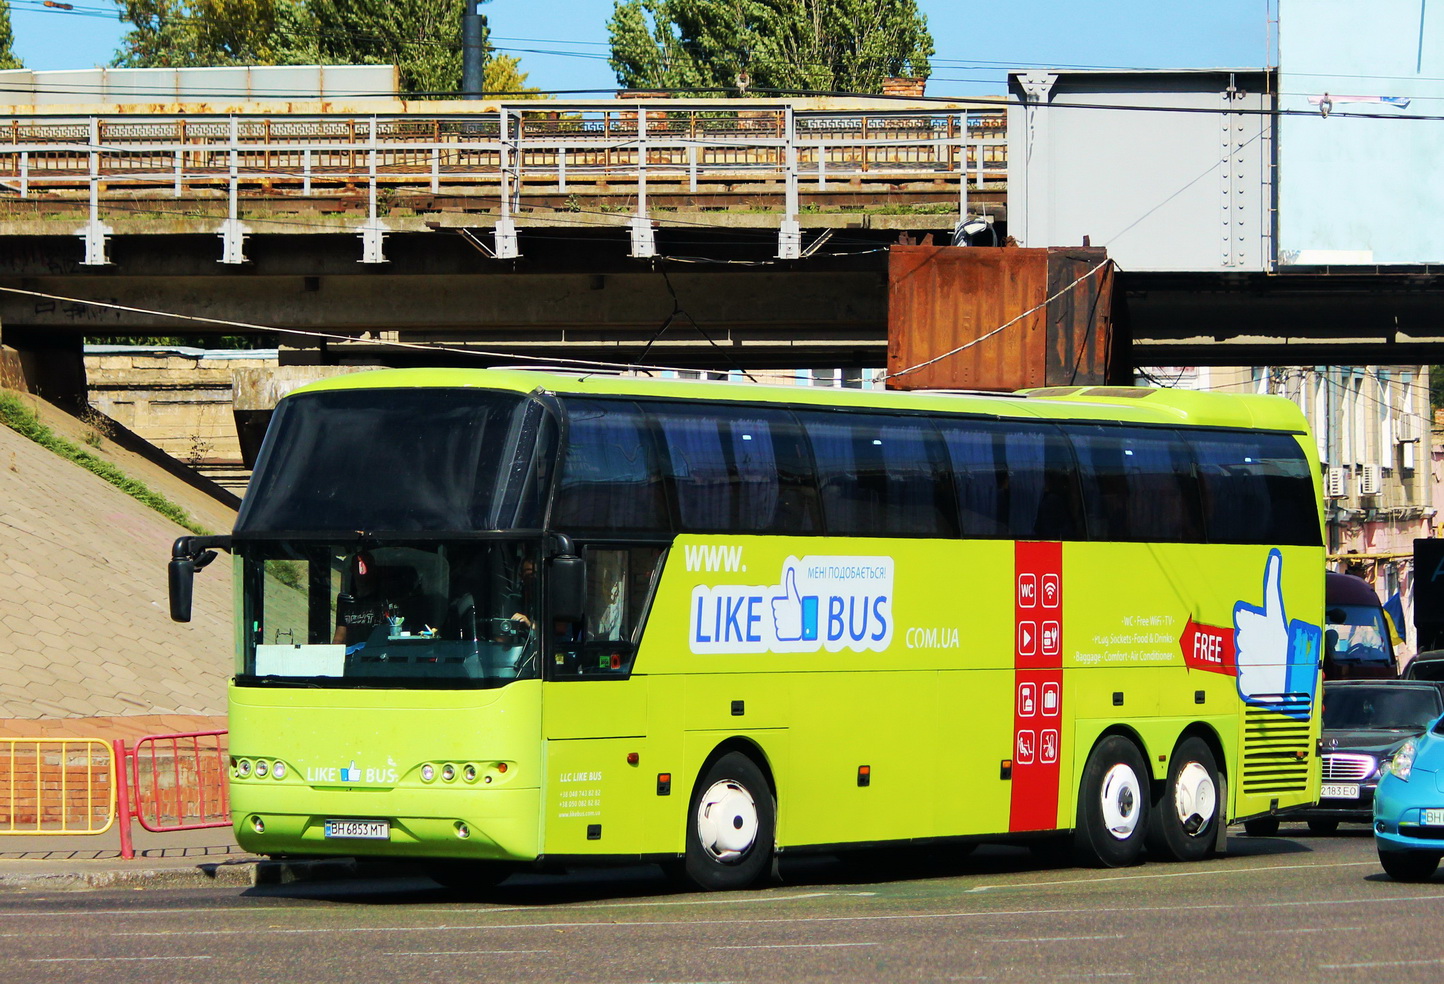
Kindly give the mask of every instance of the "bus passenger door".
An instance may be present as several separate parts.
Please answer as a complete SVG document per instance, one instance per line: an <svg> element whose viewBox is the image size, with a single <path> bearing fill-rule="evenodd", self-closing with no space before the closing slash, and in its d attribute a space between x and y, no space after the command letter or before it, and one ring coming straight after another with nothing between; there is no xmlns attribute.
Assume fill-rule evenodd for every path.
<svg viewBox="0 0 1444 984"><path fill-rule="evenodd" d="M543 835L544 852L549 855L630 854L643 852L649 812L640 806L656 798L656 780L648 745L648 678L633 675L637 641L662 550L647 548L586 548L588 584L587 616L581 626L554 626L543 693L543 735L546 747Z"/></svg>

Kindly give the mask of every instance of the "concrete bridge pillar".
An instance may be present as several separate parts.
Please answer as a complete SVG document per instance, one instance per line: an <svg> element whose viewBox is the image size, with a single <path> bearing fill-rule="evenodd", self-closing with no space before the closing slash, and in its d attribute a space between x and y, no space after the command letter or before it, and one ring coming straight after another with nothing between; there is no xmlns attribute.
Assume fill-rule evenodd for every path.
<svg viewBox="0 0 1444 984"><path fill-rule="evenodd" d="M0 386L35 394L60 407L78 413L88 408L86 373L83 360L83 336L79 333L0 328Z"/></svg>

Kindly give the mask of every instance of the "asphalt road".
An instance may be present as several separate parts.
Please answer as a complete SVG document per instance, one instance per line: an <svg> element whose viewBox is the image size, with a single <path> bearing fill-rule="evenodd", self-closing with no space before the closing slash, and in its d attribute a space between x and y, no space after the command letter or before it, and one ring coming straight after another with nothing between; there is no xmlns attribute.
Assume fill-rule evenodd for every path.
<svg viewBox="0 0 1444 984"><path fill-rule="evenodd" d="M1229 856L1194 865L1155 864L1112 871L1041 868L1025 850L984 847L968 858L944 864L913 856L905 878L829 859L797 860L783 866L784 884L746 893L711 895L676 892L652 869L518 877L478 898L442 889L419 877L234 889L0 893L0 979L9 982L325 982L377 984L401 981L612 982L936 981L1101 982L1437 982L1444 971L1444 873L1422 886L1395 883L1382 874L1366 831L1326 837L1287 825L1279 838L1231 837Z"/></svg>

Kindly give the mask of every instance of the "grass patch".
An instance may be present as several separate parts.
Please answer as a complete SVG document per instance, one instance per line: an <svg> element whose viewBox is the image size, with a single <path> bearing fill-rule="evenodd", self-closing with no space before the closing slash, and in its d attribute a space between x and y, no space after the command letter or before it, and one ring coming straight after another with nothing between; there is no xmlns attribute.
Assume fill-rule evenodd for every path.
<svg viewBox="0 0 1444 984"><path fill-rule="evenodd" d="M210 535L210 531L194 522L182 508L138 481L128 477L120 469L54 433L22 400L12 393L0 391L0 422L25 437L91 472L155 511L197 535Z"/></svg>

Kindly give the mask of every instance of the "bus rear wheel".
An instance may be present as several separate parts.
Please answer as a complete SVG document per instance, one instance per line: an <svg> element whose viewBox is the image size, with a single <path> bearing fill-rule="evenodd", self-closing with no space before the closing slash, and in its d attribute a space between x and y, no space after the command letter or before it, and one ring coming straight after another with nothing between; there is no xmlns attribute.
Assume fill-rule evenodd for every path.
<svg viewBox="0 0 1444 984"><path fill-rule="evenodd" d="M1131 741L1116 734L1099 741L1090 754L1082 774L1074 836L1074 851L1082 863L1103 867L1119 867L1139 863L1144 849L1149 806L1147 770L1142 755Z"/></svg>
<svg viewBox="0 0 1444 984"><path fill-rule="evenodd" d="M775 839L775 801L767 781L753 760L740 752L728 752L711 763L699 779L690 805L683 872L687 881L704 890L737 890L751 886L768 871Z"/></svg>
<svg viewBox="0 0 1444 984"><path fill-rule="evenodd" d="M1161 859L1188 862L1202 860L1212 853L1218 830L1220 804L1218 800L1219 776L1215 759L1208 745L1198 737L1190 737L1179 745L1172 756L1168 777L1150 811L1147 840L1151 854Z"/></svg>

